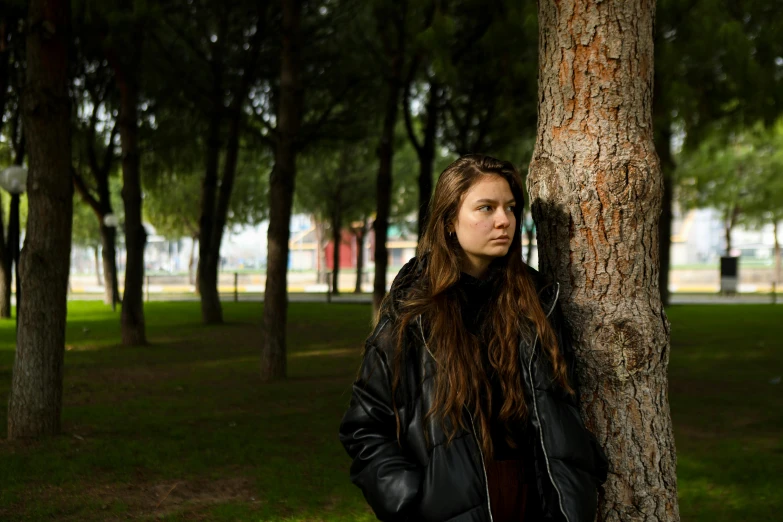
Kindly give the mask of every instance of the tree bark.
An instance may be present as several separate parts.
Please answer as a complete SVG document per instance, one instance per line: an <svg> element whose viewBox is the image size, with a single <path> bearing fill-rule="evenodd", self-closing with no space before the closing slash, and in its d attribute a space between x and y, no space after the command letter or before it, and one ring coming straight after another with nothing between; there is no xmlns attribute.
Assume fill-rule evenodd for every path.
<svg viewBox="0 0 783 522"><path fill-rule="evenodd" d="M333 263L332 278L331 284L332 294L339 295L339 282L340 260L340 246L342 242L341 231L342 218L340 210L340 204L338 200L335 211L332 216L331 223L332 231L333 253L332 259Z"/></svg>
<svg viewBox="0 0 783 522"><path fill-rule="evenodd" d="M68 46L70 42L70 2L66 0L29 0L26 49L27 63L24 108L24 127L28 132L29 159L27 232L19 270L21 287L24 297L20 304L17 340L8 413L8 438L14 439L52 435L60 431L62 399L67 287L70 261L73 188L70 173L71 156L70 103L68 92Z"/></svg>
<svg viewBox="0 0 783 522"><path fill-rule="evenodd" d="M301 38L300 22L302 7L302 0L282 0L282 43L279 100L277 120L279 134L275 152L275 164L270 177L270 218L268 232L268 257L263 316L264 334L260 367L260 378L265 381L286 376L287 276L287 267L289 251L290 221L295 183L297 139L300 131L303 107L303 89L301 81L301 62L300 58Z"/></svg>
<svg viewBox="0 0 783 522"><path fill-rule="evenodd" d="M368 223L367 219L364 217L361 228L354 229L354 235L355 233L357 247L356 262L356 283L354 293L358 294L362 293L362 279L364 268L364 244Z"/></svg>
<svg viewBox="0 0 783 522"><path fill-rule="evenodd" d="M120 96L119 129L121 143L123 184L122 193L125 215L125 228L127 257L125 275L125 290L123 295L121 316L122 344L126 346L147 345L143 303L144 265L144 253L147 236L142 220L142 198L140 164L140 152L138 146L138 115L140 60L140 50L143 42L141 28L137 27L133 40L135 46L121 57L122 63L115 62L115 77Z"/></svg>
<svg viewBox="0 0 783 522"><path fill-rule="evenodd" d="M663 191L660 167L653 144L652 105L654 3L637 0L601 3L575 0L542 0L539 5L539 110L537 140L528 183L537 228L540 269L546 278L560 283L560 304L574 334L582 412L587 424L609 456L611 473L599 499L598 521L679 521L675 468L676 461L668 399L669 324L662 305L658 285L659 257L659 216Z"/></svg>

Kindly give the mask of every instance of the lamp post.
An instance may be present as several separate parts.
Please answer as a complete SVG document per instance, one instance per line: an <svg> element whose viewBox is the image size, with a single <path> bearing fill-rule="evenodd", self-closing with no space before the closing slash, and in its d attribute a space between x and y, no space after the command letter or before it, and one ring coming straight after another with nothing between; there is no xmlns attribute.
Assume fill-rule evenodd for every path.
<svg viewBox="0 0 783 522"><path fill-rule="evenodd" d="M20 195L25 192L27 179L27 169L18 165L13 165L0 172L0 186L11 194L11 198L10 213L8 231L8 243L12 251L12 261L15 269L16 305L16 312L15 316L17 329L18 325L21 298L21 291L18 266L19 262L20 244L20 222L19 213Z"/></svg>

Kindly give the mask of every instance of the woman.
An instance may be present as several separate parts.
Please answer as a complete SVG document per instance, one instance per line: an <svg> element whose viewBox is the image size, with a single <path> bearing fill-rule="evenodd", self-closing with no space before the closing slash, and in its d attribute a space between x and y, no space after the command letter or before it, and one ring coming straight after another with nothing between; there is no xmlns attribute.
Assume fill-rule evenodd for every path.
<svg viewBox="0 0 783 522"><path fill-rule="evenodd" d="M477 154L460 157L441 174L429 209L429 220L416 257L402 268L382 305L377 326L366 342L364 357L350 404L340 427L340 439L353 460L350 474L381 521L543 521L592 522L596 516L597 488L606 478L606 457L580 419L572 350L557 303L559 285L544 285L537 273L522 261L519 228L524 203L520 177L510 163Z"/></svg>

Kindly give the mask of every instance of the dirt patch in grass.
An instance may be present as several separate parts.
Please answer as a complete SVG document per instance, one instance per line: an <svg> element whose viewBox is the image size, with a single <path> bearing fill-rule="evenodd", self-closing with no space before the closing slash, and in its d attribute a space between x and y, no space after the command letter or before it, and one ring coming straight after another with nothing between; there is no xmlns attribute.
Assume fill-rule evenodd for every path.
<svg viewBox="0 0 783 522"><path fill-rule="evenodd" d="M43 487L27 498L21 498L6 511L0 510L0 518L16 516L31 516L29 512L34 505L39 511L42 506L51 506L50 512L56 520L66 522L88 520L115 521L124 520L143 520L192 511L194 516L187 516L188 520L199 520L197 513L206 506L238 501L250 504L261 503L253 480L243 476L235 476L230 478L175 480L156 483L151 482L116 484L87 485L81 490L78 486L58 487Z"/></svg>

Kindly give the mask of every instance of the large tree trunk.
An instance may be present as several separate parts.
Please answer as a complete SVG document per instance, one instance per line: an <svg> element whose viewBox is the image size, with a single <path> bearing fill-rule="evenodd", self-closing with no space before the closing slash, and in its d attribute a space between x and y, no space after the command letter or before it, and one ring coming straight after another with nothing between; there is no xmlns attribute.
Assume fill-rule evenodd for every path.
<svg viewBox="0 0 783 522"><path fill-rule="evenodd" d="M104 303L112 306L112 310L115 310L116 305L120 300L118 288L118 280L116 254L116 228L106 226L101 222L100 229L101 233L102 253L103 274L104 288Z"/></svg>
<svg viewBox="0 0 783 522"><path fill-rule="evenodd" d="M125 275L125 289L122 302L121 322L122 332L122 344L126 346L142 345L147 344L143 303L144 265L144 254L147 236L142 221L142 199L140 165L140 152L138 146L138 113L141 36L140 28L134 38L134 48L119 59L124 61L115 67L115 74L120 96L119 129L121 143L123 184L122 193L125 215L125 228L127 257Z"/></svg>
<svg viewBox="0 0 783 522"><path fill-rule="evenodd" d="M278 115L277 119L279 136L275 152L275 163L270 179L270 219L268 231L268 258L263 317L264 337L261 355L260 374L262 380L286 377L287 269L289 249L290 221L295 183L297 140L301 124L303 99L300 56L301 42L300 22L302 6L302 0L282 0L282 44Z"/></svg>
<svg viewBox="0 0 783 522"><path fill-rule="evenodd" d="M596 2L540 0L539 7L539 111L537 140L528 182L539 243L539 265L546 278L559 282L561 307L573 331L585 422L607 452L612 467L599 502L598 521L679 521L675 468L676 459L668 400L669 325L661 303L658 282L658 221L663 190L659 163L654 150L651 107L652 98L654 1Z"/></svg>
<svg viewBox="0 0 783 522"><path fill-rule="evenodd" d="M8 415L8 438L13 439L57 434L60 429L61 415L66 309L72 218L70 103L68 92L68 46L70 42L70 2L66 0L30 0L28 17L26 81L24 107L24 128L28 130L29 159L27 232L19 270L24 297L21 302Z"/></svg>

